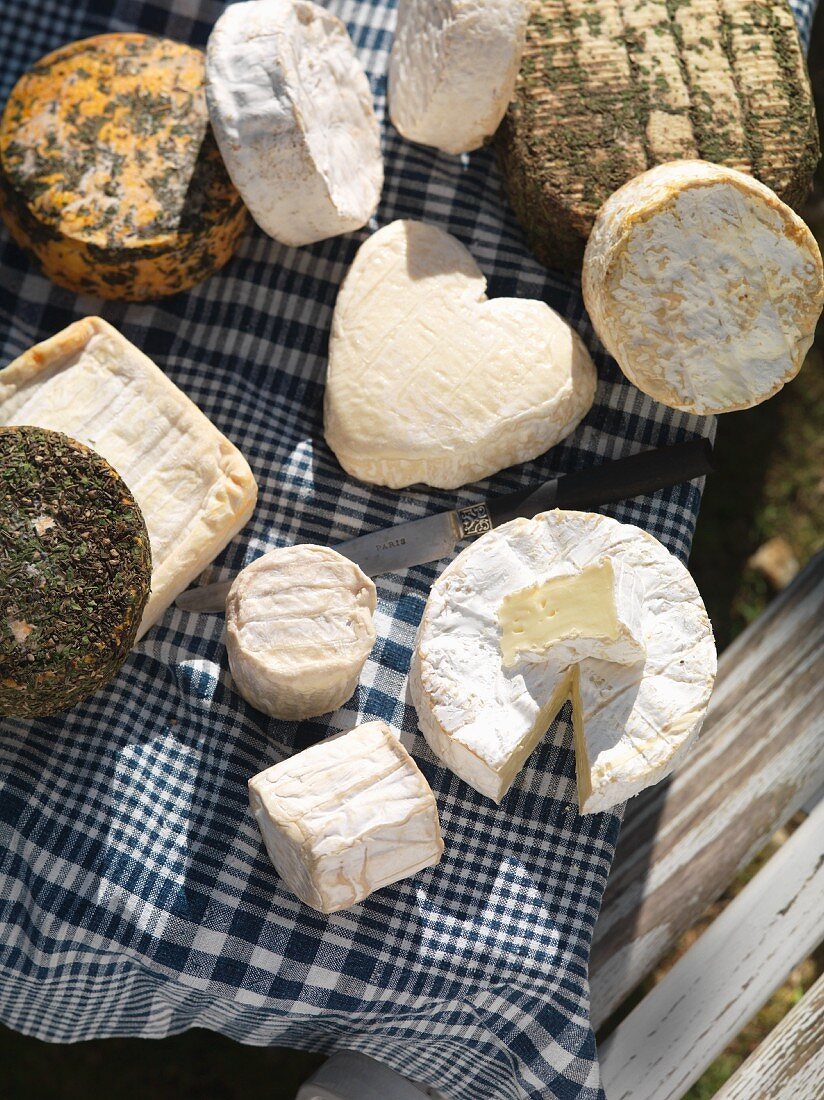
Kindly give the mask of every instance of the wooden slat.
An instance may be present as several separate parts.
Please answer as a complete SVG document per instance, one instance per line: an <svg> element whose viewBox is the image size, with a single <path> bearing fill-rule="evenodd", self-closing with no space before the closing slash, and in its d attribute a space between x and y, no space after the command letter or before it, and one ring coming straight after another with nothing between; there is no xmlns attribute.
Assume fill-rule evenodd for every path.
<svg viewBox="0 0 824 1100"><path fill-rule="evenodd" d="M668 785L659 785L630 802L594 939L591 966L593 1020L597 1028L728 885L735 874L824 783L824 550L722 656L717 684L699 745Z"/></svg>
<svg viewBox="0 0 824 1100"><path fill-rule="evenodd" d="M715 1095L714 1100L752 1100L755 1096L763 1100L820 1100L824 1095L824 974L804 997L767 1037L758 1048Z"/></svg>
<svg viewBox="0 0 824 1100"><path fill-rule="evenodd" d="M608 1100L678 1100L783 981L791 969L806 957L824 936L824 800L637 1007L621 1023L600 1048L602 1083ZM763 1100L764 1094L758 1091L749 1095Z"/></svg>

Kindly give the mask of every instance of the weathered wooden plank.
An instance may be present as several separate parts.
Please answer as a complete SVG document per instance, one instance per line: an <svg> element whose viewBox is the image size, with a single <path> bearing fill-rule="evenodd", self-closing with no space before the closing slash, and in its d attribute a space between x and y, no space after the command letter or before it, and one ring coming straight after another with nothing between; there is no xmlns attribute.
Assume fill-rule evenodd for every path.
<svg viewBox="0 0 824 1100"><path fill-rule="evenodd" d="M715 1100L785 1100L820 1100L824 1093L824 976L822 976L784 1019L777 1026L746 1061L715 1095Z"/></svg>
<svg viewBox="0 0 824 1100"><path fill-rule="evenodd" d="M602 1083L609 1100L678 1100L796 966L824 938L824 800L698 940L600 1047ZM763 1100L762 1091L748 1094Z"/></svg>
<svg viewBox="0 0 824 1100"><path fill-rule="evenodd" d="M595 934L591 964L593 1018L597 1027L656 964L678 938L724 890L735 874L805 802L824 785L824 554L823 550L747 631L721 657L718 681L699 745L668 785L650 789L630 804Z"/></svg>

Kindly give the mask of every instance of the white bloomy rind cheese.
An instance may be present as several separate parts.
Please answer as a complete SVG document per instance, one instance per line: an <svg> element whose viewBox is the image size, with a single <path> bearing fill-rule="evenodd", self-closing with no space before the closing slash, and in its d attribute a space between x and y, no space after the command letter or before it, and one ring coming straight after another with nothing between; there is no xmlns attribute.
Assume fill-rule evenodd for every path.
<svg viewBox="0 0 824 1100"><path fill-rule="evenodd" d="M273 550L254 561L238 574L228 594L226 606L227 646L230 668L238 691L247 701L266 714L283 719L299 720L334 711L351 697L376 636L372 617L376 607L376 587L357 565L330 548L305 544Z"/></svg>
<svg viewBox="0 0 824 1100"><path fill-rule="evenodd" d="M362 480L397 488L420 482L451 489L538 456L572 432L591 407L598 378L592 360L577 333L543 301L515 298L487 299L485 278L469 252L458 240L435 226L415 221L396 221L380 229L361 246L339 292L334 312L325 398L325 437L346 471Z"/></svg>
<svg viewBox="0 0 824 1100"><path fill-rule="evenodd" d="M478 148L495 133L513 94L524 45L529 3L525 0L399 0L396 32L389 65L388 86L389 111L392 122L405 138L454 154L468 152Z"/></svg>
<svg viewBox="0 0 824 1100"><path fill-rule="evenodd" d="M37 344L0 372L0 425L26 424L60 431L96 450L119 473L137 501L146 522L152 550L152 589L137 637L141 636L219 553L250 518L257 498L257 486L249 466L238 450L148 357L101 318L89 317L76 322L44 342Z"/></svg>
<svg viewBox="0 0 824 1100"><path fill-rule="evenodd" d="M368 81L343 22L309 0L251 0L229 5L211 32L206 57L206 94L212 126L229 175L259 227L282 244L300 246L358 229L366 224L378 205L383 182L379 129Z"/></svg>
<svg viewBox="0 0 824 1100"><path fill-rule="evenodd" d="M474 789L499 802L567 699L572 699L579 802L583 814L610 809L668 774L690 747L702 723L715 677L716 656L711 627L696 586L684 566L650 535L636 527L591 513L555 511L505 524L465 549L434 583L421 623L410 674L410 688L423 735L439 758ZM609 607L600 621L593 608L582 610L582 620L589 617L592 635L624 634L624 644L607 659L600 657L615 641L594 638L589 654L570 650L572 631L562 626L558 646L538 638L532 651L522 653L507 667L502 648L503 634L518 617L506 615L513 599L524 604L523 593L554 578L587 577L606 560L612 562L617 629L611 628ZM620 580L633 575L638 588Z"/></svg>
<svg viewBox="0 0 824 1100"><path fill-rule="evenodd" d="M662 403L690 413L711 414L744 409L766 400L796 375L811 344L824 303L824 274L819 248L806 224L765 185L735 170L701 161L675 161L656 167L634 178L611 196L599 212L586 249L583 273L583 297L597 334L631 382Z"/></svg>
<svg viewBox="0 0 824 1100"><path fill-rule="evenodd" d="M444 850L435 797L416 764L390 728L381 722L371 722L319 743L262 772L249 781L250 803L272 862L284 882L305 904L328 914L355 905L376 890L438 863Z"/></svg>

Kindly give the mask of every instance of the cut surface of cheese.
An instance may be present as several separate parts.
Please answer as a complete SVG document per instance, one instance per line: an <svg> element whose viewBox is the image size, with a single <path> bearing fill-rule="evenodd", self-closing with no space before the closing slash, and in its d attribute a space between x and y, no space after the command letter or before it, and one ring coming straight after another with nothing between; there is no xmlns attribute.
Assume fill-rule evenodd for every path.
<svg viewBox="0 0 824 1100"><path fill-rule="evenodd" d="M386 723L375 721L323 741L259 773L249 781L250 804L272 862L287 886L306 904L321 912L330 913L355 905L376 890L438 863L444 848L434 794L410 755Z"/></svg>
<svg viewBox="0 0 824 1100"><path fill-rule="evenodd" d="M243 456L153 362L103 319L89 316L34 347L0 371L0 425L29 424L60 431L94 449L120 474L142 511L150 537L152 557L152 590L137 637L143 634L248 521L257 497L257 484Z"/></svg>
<svg viewBox="0 0 824 1100"><path fill-rule="evenodd" d="M505 597L498 612L504 666L512 666L520 656L532 654L540 658L551 652L553 656L563 653L572 661L593 657L629 665L643 658L645 650L642 638L640 604L643 594L640 583L635 574L617 564L617 573L610 558L605 558L576 572L554 575Z"/></svg>
<svg viewBox="0 0 824 1100"><path fill-rule="evenodd" d="M699 161L681 161L653 168L614 193L601 209L586 250L583 279L584 300L597 333L632 383L662 403L690 413L711 414L747 408L769 398L797 373L811 344L824 303L824 272L818 246L808 227L764 185L739 172Z"/></svg>
<svg viewBox="0 0 824 1100"><path fill-rule="evenodd" d="M272 550L245 567L236 577L226 602L227 646L230 667L239 693L254 706L272 717L296 720L322 715L338 708L351 697L376 636L372 618L376 605L376 590L372 581L355 564L331 548L306 544Z"/></svg>
<svg viewBox="0 0 824 1100"><path fill-rule="evenodd" d="M716 5L697 0L571 0L533 0L515 94L496 138L506 191L534 253L548 266L579 271L587 239L599 207L624 183L655 165L683 158L703 159L747 172L767 185L797 211L807 199L819 153L818 130L807 67L793 13L785 0L726 0Z"/></svg>
<svg viewBox="0 0 824 1100"><path fill-rule="evenodd" d="M478 791L499 803L566 700L572 699L580 811L586 813L607 810L667 775L688 750L701 726L715 677L716 657L711 627L695 584L684 566L650 535L635 527L591 513L555 511L501 525L464 550L436 581L424 611L410 672L410 689L424 737L443 762ZM523 653L507 668L502 648L500 607L515 594L572 570L583 576L605 559L637 579L638 624L631 628L646 652L631 664L568 652L563 641L540 654ZM630 602L629 589L615 588L619 610Z"/></svg>
<svg viewBox="0 0 824 1100"><path fill-rule="evenodd" d="M394 125L406 139L433 146L452 155L477 149L494 134L512 97L524 44L529 4L526 0L464 0L399 0L396 32L389 62L388 85L389 114Z"/></svg>
<svg viewBox="0 0 824 1100"><path fill-rule="evenodd" d="M539 455L570 434L587 413L595 396L596 370L577 332L543 302L516 298L487 299L485 277L464 245L436 226L414 221L397 221L379 230L361 246L339 292L333 317L324 417L326 439L346 471L362 480L399 488L418 482L451 489Z"/></svg>
<svg viewBox="0 0 824 1100"><path fill-rule="evenodd" d="M180 43L139 34L107 34L67 45L41 59L13 88L0 123L0 212L16 241L35 255L47 276L63 287L108 298L143 299L175 293L204 279L229 259L249 221L246 210L224 167L209 126L204 89L204 58L202 52Z"/></svg>
<svg viewBox="0 0 824 1100"><path fill-rule="evenodd" d="M378 126L368 81L343 22L310 0L249 0L228 6L213 28L207 47L206 78L209 110L217 141L231 177L258 226L281 243L300 246L363 227L377 208L383 183L383 169Z"/></svg>

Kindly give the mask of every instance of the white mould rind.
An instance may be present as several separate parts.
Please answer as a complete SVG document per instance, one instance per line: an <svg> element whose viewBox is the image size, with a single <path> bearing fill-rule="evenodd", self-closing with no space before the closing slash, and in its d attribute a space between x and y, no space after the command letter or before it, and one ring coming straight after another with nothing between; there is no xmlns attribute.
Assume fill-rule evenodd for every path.
<svg viewBox="0 0 824 1100"><path fill-rule="evenodd" d="M301 246L363 227L376 210L384 181L378 124L369 83L344 24L328 11L308 0L249 0L228 6L211 31L206 54L206 93L212 127L229 174L258 226L284 245Z"/></svg>
<svg viewBox="0 0 824 1100"><path fill-rule="evenodd" d="M566 700L573 699L580 810L583 814L611 809L670 772L690 747L700 729L714 681L717 660L711 627L695 583L683 565L650 535L636 527L591 513L555 511L505 524L465 549L435 582L419 628L409 683L421 730L436 755L475 789L498 803ZM505 669L500 645L499 606L507 595L569 567L582 568L606 556L637 576L639 584L640 627L646 656L640 661L626 665L588 657L571 666L569 653L549 651L542 661L523 657Z"/></svg>
<svg viewBox="0 0 824 1100"><path fill-rule="evenodd" d="M376 606L376 590L372 581L351 561L330 548L306 544L272 550L242 569L233 583L226 601L226 642L230 668L237 690L252 705L269 716L287 720L300 720L325 714L343 705L354 694L361 671L376 638L373 616Z"/></svg>
<svg viewBox="0 0 824 1100"><path fill-rule="evenodd" d="M597 380L595 367L579 335L543 301L514 298L487 299L485 278L468 250L451 235L434 226L416 221L396 221L382 228L361 246L338 294L333 319L324 409L324 435L345 470L361 480L399 489L418 482L441 488L454 488L542 454L572 432L592 406Z"/></svg>
<svg viewBox="0 0 824 1100"><path fill-rule="evenodd" d="M805 223L765 185L736 170L700 161L675 161L650 169L618 189L601 208L586 248L582 281L585 304L597 334L631 382L658 401L685 412L706 415L748 408L769 398L796 375L811 344L824 303L824 271L817 243Z"/></svg>
<svg viewBox="0 0 824 1100"><path fill-rule="evenodd" d="M322 913L331 913L355 905L376 890L439 863L444 848L434 794L410 755L385 722L366 723L347 733L327 739L259 773L249 781L250 804L272 863L286 884L303 902Z"/></svg>
<svg viewBox="0 0 824 1100"><path fill-rule="evenodd" d="M525 41L529 4L522 0L399 0L396 32L389 63L388 84L389 115L396 128L406 139L434 147L452 155L477 149L494 135L512 98Z"/></svg>

